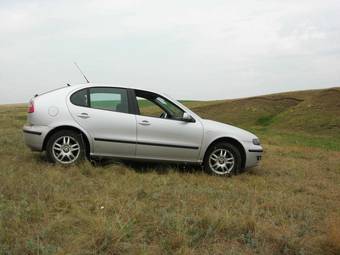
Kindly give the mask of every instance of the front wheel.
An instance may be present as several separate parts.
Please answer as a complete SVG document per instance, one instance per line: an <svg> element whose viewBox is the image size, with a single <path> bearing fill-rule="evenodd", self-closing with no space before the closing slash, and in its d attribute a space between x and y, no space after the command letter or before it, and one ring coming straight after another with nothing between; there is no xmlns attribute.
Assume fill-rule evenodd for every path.
<svg viewBox="0 0 340 255"><path fill-rule="evenodd" d="M57 163L67 165L78 162L84 159L85 151L85 147L81 135L73 131L69 130L61 130L52 135L49 139L46 146L46 152L48 160L53 163Z"/></svg>
<svg viewBox="0 0 340 255"><path fill-rule="evenodd" d="M238 148L231 144L222 142L221 143L217 143L209 148L206 154L204 161L204 167L207 172L218 175L222 175L222 176L226 175L237 174L241 168L241 156Z"/></svg>

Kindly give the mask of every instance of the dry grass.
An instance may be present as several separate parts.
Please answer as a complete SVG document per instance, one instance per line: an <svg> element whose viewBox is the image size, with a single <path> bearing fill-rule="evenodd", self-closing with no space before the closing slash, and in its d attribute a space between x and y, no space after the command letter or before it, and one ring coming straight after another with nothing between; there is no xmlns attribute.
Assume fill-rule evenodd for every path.
<svg viewBox="0 0 340 255"><path fill-rule="evenodd" d="M25 121L25 109L20 106L0 107L0 254L339 254L340 204L340 151L302 146L290 141L281 146L277 137L264 130L261 134L265 149L264 159L260 166L236 177L224 178L206 175L198 168L178 166L157 166L146 167L116 163L102 164L96 167L87 162L74 167L64 167L48 164L42 155L32 153L24 146L20 129Z"/></svg>
<svg viewBox="0 0 340 255"><path fill-rule="evenodd" d="M325 243L325 250L331 254L340 254L340 219L339 215L336 215L329 217L326 224L327 228L326 230L327 232Z"/></svg>

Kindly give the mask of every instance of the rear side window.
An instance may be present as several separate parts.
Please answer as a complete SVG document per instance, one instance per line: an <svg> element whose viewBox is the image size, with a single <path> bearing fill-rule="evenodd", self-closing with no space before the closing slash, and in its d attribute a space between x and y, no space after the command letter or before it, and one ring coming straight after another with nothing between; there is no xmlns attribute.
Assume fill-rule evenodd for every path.
<svg viewBox="0 0 340 255"><path fill-rule="evenodd" d="M129 111L128 100L127 90L126 89L118 88L112 88L101 87L97 88L91 88L89 89L90 99L90 106L91 108L107 110L120 112L124 113L128 113Z"/></svg>
<svg viewBox="0 0 340 255"><path fill-rule="evenodd" d="M76 92L72 95L70 99L73 104L79 106L87 107L89 106L88 102L88 98L87 89L83 89Z"/></svg>

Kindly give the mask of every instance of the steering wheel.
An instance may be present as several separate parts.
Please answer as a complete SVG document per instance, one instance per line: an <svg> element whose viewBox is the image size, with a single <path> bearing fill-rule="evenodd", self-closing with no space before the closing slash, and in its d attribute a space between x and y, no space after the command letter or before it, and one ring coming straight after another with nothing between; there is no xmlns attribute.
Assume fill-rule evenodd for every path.
<svg viewBox="0 0 340 255"><path fill-rule="evenodd" d="M166 119L168 116L169 115L165 112L163 112L160 116L160 118L162 118Z"/></svg>

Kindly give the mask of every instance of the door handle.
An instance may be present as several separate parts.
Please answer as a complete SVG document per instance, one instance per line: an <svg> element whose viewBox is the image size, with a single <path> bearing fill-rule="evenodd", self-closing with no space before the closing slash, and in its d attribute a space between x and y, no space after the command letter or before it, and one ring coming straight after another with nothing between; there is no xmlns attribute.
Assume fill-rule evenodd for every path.
<svg viewBox="0 0 340 255"><path fill-rule="evenodd" d="M84 119L90 118L90 116L86 113L80 113L82 114L78 114L77 116Z"/></svg>
<svg viewBox="0 0 340 255"><path fill-rule="evenodd" d="M151 123L149 121L145 120L142 121L138 123L141 125L142 125L146 126L151 125Z"/></svg>

